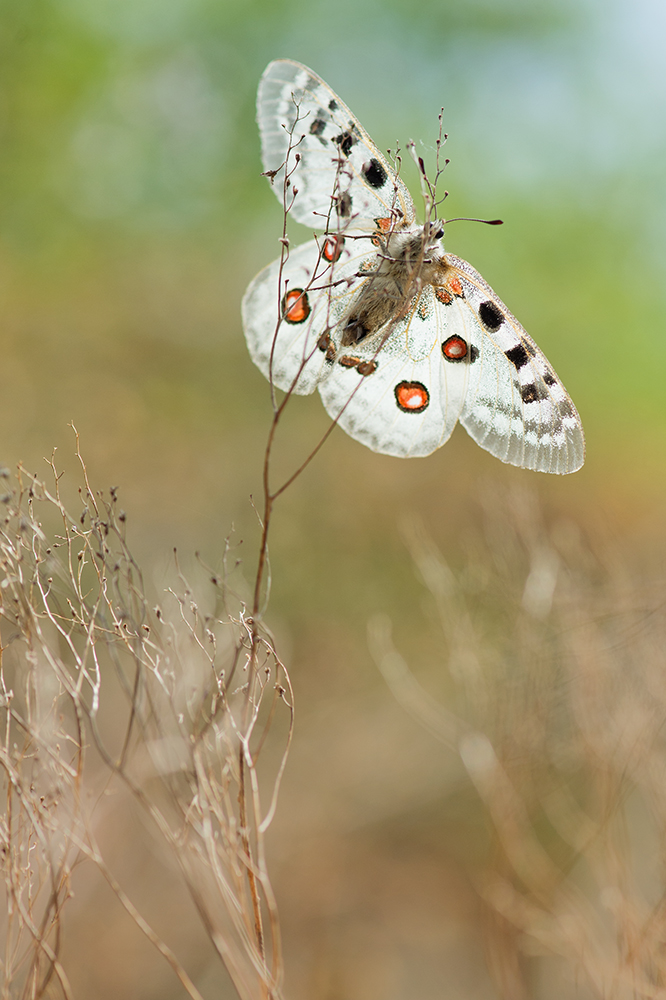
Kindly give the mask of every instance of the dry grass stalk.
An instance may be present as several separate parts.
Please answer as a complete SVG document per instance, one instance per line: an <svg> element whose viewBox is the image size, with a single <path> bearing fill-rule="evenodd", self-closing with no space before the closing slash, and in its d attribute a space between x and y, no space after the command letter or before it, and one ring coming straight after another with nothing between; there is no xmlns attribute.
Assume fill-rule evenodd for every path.
<svg viewBox="0 0 666 1000"><path fill-rule="evenodd" d="M119 781L132 793L178 861L207 932L243 1000L280 997L282 969L279 926L264 855L264 836L274 813L278 788L291 734L292 703L289 679L270 639L223 579L215 580L218 606L211 615L201 611L183 577L170 593L175 609L170 615L148 603L139 570L125 542L125 518L113 489L107 498L91 488L82 462L81 516L71 517L60 495L58 471L52 461L53 487L19 469L15 490L7 490L0 543L3 576L1 585L3 742L0 751L6 795L1 834L7 912L3 997L43 997L56 977L64 997L72 995L59 959L61 918L73 865L86 856L95 862L137 924L165 956L191 998L201 997L179 960L142 917L107 864L95 840L95 802ZM260 776L261 751L276 720L284 746L277 776ZM104 703L113 689L122 691L125 708L109 723ZM56 513L61 527L47 529Z"/></svg>
<svg viewBox="0 0 666 1000"><path fill-rule="evenodd" d="M568 995L616 1000L666 998L666 888L663 851L666 840L666 718L666 620L663 583L643 578L607 539L594 546L585 543L574 524L560 522L547 530L532 498L518 492L500 499L494 494L486 506L486 546L471 541L469 564L455 575L422 527L409 529L409 542L417 567L435 603L456 711L439 706L420 684L391 642L389 622L379 619L372 624L371 641L378 664L399 700L434 736L460 755L483 808L488 836L485 867L472 871L478 890L488 909L488 958L501 998L541 996L535 981L542 955L559 959L557 973Z"/></svg>
<svg viewBox="0 0 666 1000"><path fill-rule="evenodd" d="M106 769L103 784L96 775L98 797L120 780L144 809L179 864L202 921L242 1000L280 1000L283 968L278 917L265 861L264 835L274 815L293 725L293 700L289 677L262 622L268 591L268 541L274 502L306 468L333 428L280 486L271 487L271 463L277 430L291 393L278 402L272 387L274 413L264 458L262 537L250 608L231 591L227 578L213 578L218 598L214 614L203 613L183 576L171 592L176 614L168 615L147 600L141 574L126 544L125 518L113 489L107 497L92 490L76 441L82 472L81 515L72 517L61 499L57 467L51 460L52 488L20 467L16 489L7 492L0 545L3 574L1 597L5 738L2 761L8 797L2 833L8 919L4 968L4 996L42 997L55 975L66 998L72 994L59 960L61 915L72 865L84 855L94 861L132 918L168 961L190 997L201 997L176 955L147 923L107 864L94 836L94 809L83 803L82 788L87 779L86 745L91 744ZM283 749L276 775L262 779L258 767L262 749L280 711L287 717L280 725ZM111 684L122 690L125 714L110 738L100 721ZM288 255L287 223L292 195L288 185L291 160L284 184L283 261ZM61 526L50 543L41 522L57 512ZM277 330L282 320L282 287L277 293Z"/></svg>

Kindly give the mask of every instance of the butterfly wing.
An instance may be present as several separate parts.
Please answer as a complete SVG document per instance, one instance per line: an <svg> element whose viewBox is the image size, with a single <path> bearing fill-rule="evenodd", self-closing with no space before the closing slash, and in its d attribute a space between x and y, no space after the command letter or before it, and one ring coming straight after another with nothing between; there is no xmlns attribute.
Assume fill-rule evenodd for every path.
<svg viewBox="0 0 666 1000"><path fill-rule="evenodd" d="M442 364L441 343L449 334L446 328L447 315L438 309L432 287L426 287L406 318L391 323L384 343L380 332L369 344L341 350L326 379L318 388L326 410L348 434L374 451L398 457L415 457L428 455L446 442L454 429L464 403L469 375L469 365L446 366Z"/></svg>
<svg viewBox="0 0 666 1000"><path fill-rule="evenodd" d="M469 366L469 381L460 419L461 423L478 444L506 463L538 471L565 474L578 470L584 462L585 446L582 425L574 404L544 355L519 323L476 270L460 258L447 254L445 258L450 268L449 289L453 284L460 288L462 294L452 296L451 304L441 306L450 316L449 326L456 329L470 345L474 360Z"/></svg>
<svg viewBox="0 0 666 1000"><path fill-rule="evenodd" d="M277 196L282 199L285 163L291 138L292 148L289 159L291 190L297 192L290 211L294 219L311 227L341 231L351 227L372 229L377 218L392 218L397 225L409 225L414 219L414 207L409 192L352 113L320 77L302 64L288 60L277 60L270 63L262 76L258 91L257 116L261 137L263 165L266 171L275 172L273 182ZM296 164L295 153L301 158Z"/></svg>
<svg viewBox="0 0 666 1000"><path fill-rule="evenodd" d="M322 237L292 249L280 272L280 259L276 260L257 275L246 290L241 306L243 326L251 357L262 373L280 389L301 394L310 394L330 372L333 358L336 354L334 328L361 279L360 272L366 262L373 262L375 253L367 255L367 242Z"/></svg>
<svg viewBox="0 0 666 1000"><path fill-rule="evenodd" d="M461 259L446 254L447 280L445 288L426 287L404 321L394 321L386 338L340 353L319 388L326 409L346 432L375 451L400 457L428 455L448 440L458 419L478 444L506 463L539 471L564 474L576 471L584 462L584 439L580 419L570 398L541 351L477 272Z"/></svg>

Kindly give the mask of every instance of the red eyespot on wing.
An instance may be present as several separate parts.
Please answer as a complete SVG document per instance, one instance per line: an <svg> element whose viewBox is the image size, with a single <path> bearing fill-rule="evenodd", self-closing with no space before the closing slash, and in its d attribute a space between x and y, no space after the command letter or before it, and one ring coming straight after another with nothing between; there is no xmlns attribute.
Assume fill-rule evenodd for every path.
<svg viewBox="0 0 666 1000"><path fill-rule="evenodd" d="M429 404L429 392L425 385L419 382L404 381L395 386L395 396L398 407L404 412L419 413L424 411Z"/></svg>
<svg viewBox="0 0 666 1000"><path fill-rule="evenodd" d="M322 255L325 260L331 263L336 262L340 257L345 240L343 236L337 234L327 238L323 246Z"/></svg>
<svg viewBox="0 0 666 1000"><path fill-rule="evenodd" d="M307 294L303 289L297 288L291 288L284 296L282 302L282 311L283 317L288 323L296 324L304 322L310 314L311 310Z"/></svg>
<svg viewBox="0 0 666 1000"><path fill-rule="evenodd" d="M464 292L460 280L454 275L448 282L448 287L453 294L460 297L464 297Z"/></svg>
<svg viewBox="0 0 666 1000"><path fill-rule="evenodd" d="M468 344L464 339L454 334L442 343L442 352L444 357L450 361L455 362L464 360L468 354Z"/></svg>
<svg viewBox="0 0 666 1000"><path fill-rule="evenodd" d="M453 300L452 295L448 291L443 288L435 288L435 296L439 302L445 305L449 305Z"/></svg>

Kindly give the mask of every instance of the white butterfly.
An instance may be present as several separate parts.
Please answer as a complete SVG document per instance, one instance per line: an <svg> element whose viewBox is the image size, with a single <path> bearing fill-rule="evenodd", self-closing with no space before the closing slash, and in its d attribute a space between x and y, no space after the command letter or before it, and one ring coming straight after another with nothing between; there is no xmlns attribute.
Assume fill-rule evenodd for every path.
<svg viewBox="0 0 666 1000"><path fill-rule="evenodd" d="M324 235L298 247L260 272L247 289L241 306L245 333L252 360L279 389L306 395L318 388L327 411L347 433L376 452L402 457L426 456L448 440L458 419L477 443L506 463L545 472L572 473L584 462L584 436L578 412L546 358L485 281L468 263L442 250L443 222L437 220L418 225L409 191L354 116L330 88L310 68L286 59L269 64L258 87L258 117L265 170L295 220L324 231Z"/></svg>

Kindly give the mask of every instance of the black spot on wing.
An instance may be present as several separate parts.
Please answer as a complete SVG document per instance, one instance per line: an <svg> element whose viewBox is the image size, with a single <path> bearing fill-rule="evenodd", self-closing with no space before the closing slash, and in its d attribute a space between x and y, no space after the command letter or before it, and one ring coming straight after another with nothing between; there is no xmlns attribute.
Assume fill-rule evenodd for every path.
<svg viewBox="0 0 666 1000"><path fill-rule="evenodd" d="M328 107L331 112L333 112L337 110L338 109L338 105L336 101L332 99L329 103Z"/></svg>
<svg viewBox="0 0 666 1000"><path fill-rule="evenodd" d="M474 362L478 359L479 355L479 351L477 347L472 344L470 347L470 363Z"/></svg>
<svg viewBox="0 0 666 1000"><path fill-rule="evenodd" d="M379 188L383 186L386 180L387 176L385 169L377 159L373 158L367 163L363 165L362 172L368 184L374 188Z"/></svg>
<svg viewBox="0 0 666 1000"><path fill-rule="evenodd" d="M479 316L486 327L491 330L496 330L500 327L504 320L504 316L500 310L492 300L488 300L481 303L479 307Z"/></svg>
<svg viewBox="0 0 666 1000"><path fill-rule="evenodd" d="M310 134L320 136L324 130L326 126L326 121L320 117L316 117L312 122L310 126Z"/></svg>
<svg viewBox="0 0 666 1000"><path fill-rule="evenodd" d="M547 370L543 377L544 382L550 386L557 384L557 380L553 372Z"/></svg>
<svg viewBox="0 0 666 1000"><path fill-rule="evenodd" d="M530 383L520 387L521 397L524 403L528 403L535 402L539 400L549 398L549 393L542 383Z"/></svg>
<svg viewBox="0 0 666 1000"><path fill-rule="evenodd" d="M512 364L519 370L529 362L529 355L522 343L519 344L505 351L505 355Z"/></svg>
<svg viewBox="0 0 666 1000"><path fill-rule="evenodd" d="M348 157L356 140L351 131L344 131L339 135L331 139L331 142L338 146L343 154Z"/></svg>

